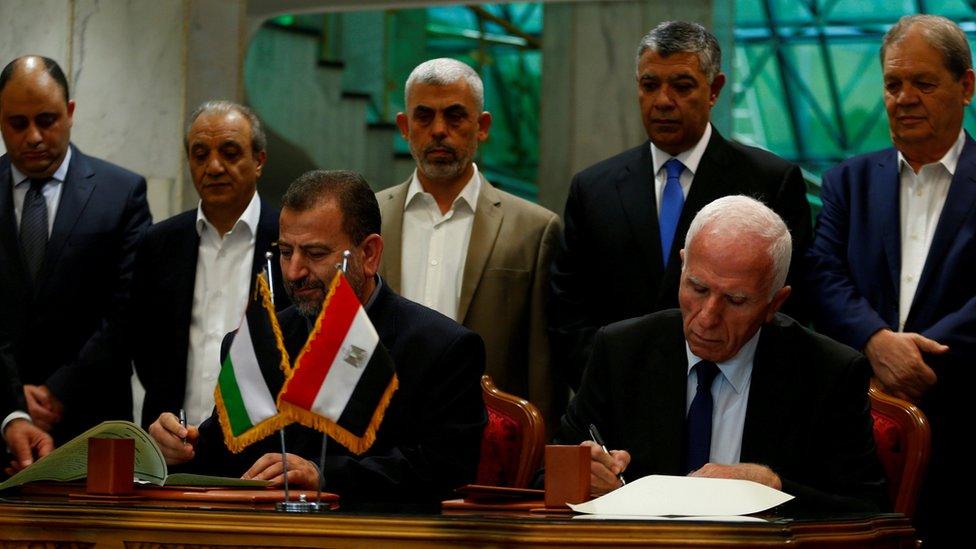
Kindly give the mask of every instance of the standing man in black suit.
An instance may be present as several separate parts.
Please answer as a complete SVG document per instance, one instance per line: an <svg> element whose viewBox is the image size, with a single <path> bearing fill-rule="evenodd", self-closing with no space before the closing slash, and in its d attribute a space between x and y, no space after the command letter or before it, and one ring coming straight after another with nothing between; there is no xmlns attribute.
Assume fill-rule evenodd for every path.
<svg viewBox="0 0 976 549"><path fill-rule="evenodd" d="M201 200L198 207L151 226L137 253L133 281L129 345L137 374L146 390L142 411L142 425L147 426L163 413L185 408L189 424L198 425L210 415L214 405L213 392L220 369L219 351L223 335L237 328L257 273L267 264L265 256L278 238L278 210L261 200L255 188L266 160L266 138L258 117L246 106L228 101L208 101L192 112L185 145L191 176ZM280 269L275 257L271 276L277 308L282 310L290 303L282 287Z"/></svg>
<svg viewBox="0 0 976 549"><path fill-rule="evenodd" d="M743 194L761 200L782 216L793 234L794 250L801 257L810 240L811 220L800 168L766 151L727 142L709 123L711 111L727 78L720 71L721 52L716 38L699 24L673 21L659 24L644 36L638 48L636 81L642 120L650 141L582 170L573 178L566 206L563 246L553 265L551 280L550 332L554 352L572 387L577 388L595 330L608 323L676 306L680 264L678 250L692 218L702 206L724 195Z"/></svg>
<svg viewBox="0 0 976 549"><path fill-rule="evenodd" d="M480 383L485 366L485 350L480 337L442 314L397 295L377 274L384 246L379 207L374 193L360 174L346 171L311 171L295 180L283 196L279 240L281 266L294 306L278 314L286 349L295 360L306 342L345 250L351 251L346 277L391 356L399 382L371 448L358 457L334 441L328 442L324 476L326 490L341 494L344 508L350 504L385 503L436 503L451 495L455 488L474 480L486 416ZM267 480L278 486L284 482L278 435L269 436L235 455L227 451L216 415L199 427L182 428L174 415L166 413L148 428L170 465L185 463L189 470ZM295 423L287 428L288 478L292 486L313 490L318 483L317 465L323 435Z"/></svg>
<svg viewBox="0 0 976 549"><path fill-rule="evenodd" d="M863 356L848 347L810 331L777 312L792 290L785 283L791 256L791 237L784 222L769 208L749 197L728 195L704 207L692 221L678 259L682 264L679 296L680 310L662 311L608 325L597 332L581 386L563 419L556 441L591 447L591 490L596 496L621 486L617 476L625 472L632 480L650 474L685 475L752 480L797 496L797 503L812 509L875 509L887 506L880 466L876 458L867 388L870 368ZM589 440L588 425L593 424L603 433L607 447L623 449L609 453Z"/></svg>
<svg viewBox="0 0 976 549"><path fill-rule="evenodd" d="M131 368L126 360L110 359L92 351L107 332L107 328L122 312L128 299L135 249L151 219L146 197L146 182L142 177L107 162L85 155L69 142L75 102L69 99L67 80L55 61L35 55L12 60L0 74L0 127L7 153L0 160L0 350L11 364L4 378L20 400L3 419L2 429L7 430L13 421L30 420L60 443L104 420L131 418Z"/></svg>

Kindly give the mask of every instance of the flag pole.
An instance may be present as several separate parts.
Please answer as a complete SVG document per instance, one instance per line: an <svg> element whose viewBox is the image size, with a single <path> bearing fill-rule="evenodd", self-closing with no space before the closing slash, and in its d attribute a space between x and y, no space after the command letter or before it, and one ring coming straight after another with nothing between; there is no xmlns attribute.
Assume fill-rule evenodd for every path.
<svg viewBox="0 0 976 549"><path fill-rule="evenodd" d="M283 427L279 431L280 436L282 460L284 487L284 500L286 504L290 501L289 492L287 456L285 440L285 431ZM266 263L264 270L268 282L269 294L272 305L275 305L275 296L274 292L272 263L273 253L269 250L264 255Z"/></svg>
<svg viewBox="0 0 976 549"><path fill-rule="evenodd" d="M325 472L324 465L326 454L328 435L323 432L320 452L319 467L319 477L318 488L316 496L316 505L320 504L321 498L321 494L325 480ZM342 256L342 263L336 266L341 270L344 276L347 271L349 261L351 257L351 252L348 250L344 250Z"/></svg>

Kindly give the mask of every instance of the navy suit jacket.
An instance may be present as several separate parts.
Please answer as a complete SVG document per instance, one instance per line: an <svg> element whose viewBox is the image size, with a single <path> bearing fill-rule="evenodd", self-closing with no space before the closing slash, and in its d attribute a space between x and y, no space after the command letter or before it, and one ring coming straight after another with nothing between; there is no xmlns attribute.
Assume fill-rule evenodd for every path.
<svg viewBox="0 0 976 549"><path fill-rule="evenodd" d="M325 466L325 489L341 495L343 506L385 503L436 503L450 496L455 488L474 481L480 452L481 438L486 416L480 381L485 365L484 344L479 336L435 311L401 297L384 283L367 313L393 360L399 383L372 447L361 456L353 455L333 439L328 442ZM194 461L188 465L191 470L239 477L265 452L280 452L279 436L275 434L234 455L226 449L219 423L215 415L202 424ZM292 307L278 314L286 347L292 360L296 359L308 337L309 323ZM294 424L285 429L288 450L318 464L322 436L316 431Z"/></svg>
<svg viewBox="0 0 976 549"><path fill-rule="evenodd" d="M20 384L45 384L65 406L62 420L51 433L58 443L106 419L131 419L130 365L125 360L106 359L104 354L93 352L106 333L108 323L122 314L128 297L136 247L151 218L146 198L146 182L142 177L117 166L86 155L72 146L73 152L38 281L33 285L24 267L14 213L10 162L7 154L0 158L0 350L7 344L11 366L6 374L7 393L20 394ZM23 409L22 401L15 407Z"/></svg>
<svg viewBox="0 0 976 549"><path fill-rule="evenodd" d="M897 331L901 261L900 184L897 151L891 148L850 159L824 174L821 194L823 209L818 218L815 241L810 251L810 283L817 293L819 305L816 317L818 330L861 350L872 335L883 327ZM907 332L917 332L950 346L949 358L976 358L976 189L976 143L968 133L904 328Z"/></svg>
<svg viewBox="0 0 976 549"><path fill-rule="evenodd" d="M199 244L199 236L196 229L197 209L192 209L157 223L149 229L138 250L136 257L129 319L126 324L130 332L124 343L129 346L136 372L146 391L142 412L142 425L147 428L162 412L174 412L183 406L186 387L186 366ZM276 248L271 245L277 241L279 230L279 211L262 200L253 256L250 287L253 291L254 279L266 264L265 253L272 250L272 279L276 309L281 310L291 304L284 289Z"/></svg>
<svg viewBox="0 0 976 549"><path fill-rule="evenodd" d="M933 436L933 452L919 510L937 518L950 510L949 497L939 491L956 489L959 469L968 466L971 453L964 445L972 422L963 409L976 383L976 141L967 135L936 229L904 328L950 346L947 354L923 356L939 378L918 403L930 420ZM823 209L818 219L815 239L810 251L810 281L819 305L815 317L817 329L860 350L874 333L886 327L897 332L901 265L900 183L897 151L892 148L850 159L824 174L822 192ZM962 524L944 520L945 528Z"/></svg>
<svg viewBox="0 0 976 549"><path fill-rule="evenodd" d="M564 215L565 228L561 251L556 256L551 272L550 331L554 356L574 389L578 386L593 335L599 326L676 306L681 264L679 253L691 221L701 208L720 197L741 194L761 200L782 217L792 233L795 258L800 258L810 242L811 219L805 184L798 166L765 151L728 142L713 128L712 135L701 160L682 210L666 270L663 264L649 141L579 172L572 181ZM794 283L794 294L788 302L787 311L801 319L794 304L802 301L800 289ZM801 262L794 260L788 280L792 283Z"/></svg>
<svg viewBox="0 0 976 549"><path fill-rule="evenodd" d="M870 368L864 358L852 349L812 332L783 315L779 315L763 326L755 355L741 447L740 462L765 464L781 477L784 491L797 497L796 505L811 509L836 510L875 510L887 506L883 475L876 456L867 390ZM597 334L579 392L568 407L555 442L575 445L589 439L588 424L596 424L609 448L628 450L633 458L625 474L630 481L651 474L684 475L688 364L679 310L667 310L605 326Z"/></svg>

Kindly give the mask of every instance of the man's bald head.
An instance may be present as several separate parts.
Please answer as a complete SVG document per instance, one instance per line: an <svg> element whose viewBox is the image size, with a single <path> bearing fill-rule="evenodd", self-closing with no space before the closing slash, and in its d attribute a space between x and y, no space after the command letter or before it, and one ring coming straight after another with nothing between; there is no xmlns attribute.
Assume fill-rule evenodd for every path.
<svg viewBox="0 0 976 549"><path fill-rule="evenodd" d="M47 57L34 55L25 55L17 58L8 63L0 73L0 95L9 81L16 77L27 76L36 76L40 73L45 73L53 79L62 92L65 104L70 100L68 83L65 75L59 65L54 60Z"/></svg>

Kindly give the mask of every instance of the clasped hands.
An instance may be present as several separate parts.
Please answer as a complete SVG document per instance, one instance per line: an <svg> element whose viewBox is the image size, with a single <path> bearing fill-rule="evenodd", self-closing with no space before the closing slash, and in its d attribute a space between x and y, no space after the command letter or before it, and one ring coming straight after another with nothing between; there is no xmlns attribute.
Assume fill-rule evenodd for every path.
<svg viewBox="0 0 976 549"><path fill-rule="evenodd" d="M162 413L149 428L149 433L159 446L168 465L177 465L185 463L193 459L195 455L195 445L199 438L199 429L194 426L183 426L173 413ZM317 488L319 483L319 473L315 464L299 456L286 453L289 486L294 488L312 490ZM242 479L269 480L271 486L275 487L284 485L283 465L280 453L267 453L261 457L242 475Z"/></svg>
<svg viewBox="0 0 976 549"><path fill-rule="evenodd" d="M602 447L591 441L583 441L581 445L589 448L591 457L590 494L593 497L601 496L622 486L618 476L624 473L631 460L629 452L622 450L611 450L607 456ZM782 489L782 482L778 475L765 465L746 463L727 465L709 463L688 475L695 477L736 479L754 481L771 487L778 490Z"/></svg>

